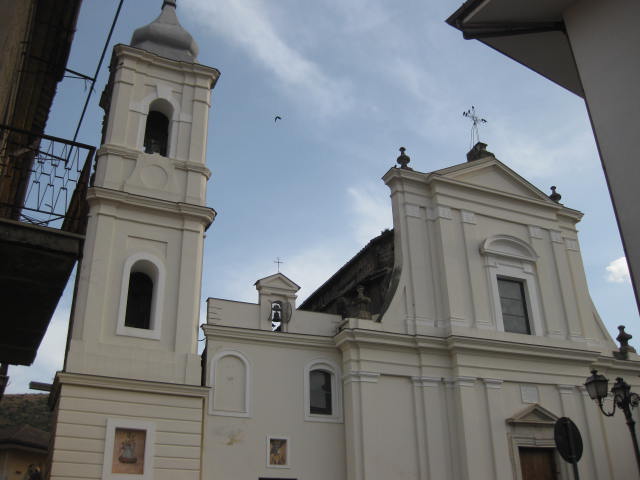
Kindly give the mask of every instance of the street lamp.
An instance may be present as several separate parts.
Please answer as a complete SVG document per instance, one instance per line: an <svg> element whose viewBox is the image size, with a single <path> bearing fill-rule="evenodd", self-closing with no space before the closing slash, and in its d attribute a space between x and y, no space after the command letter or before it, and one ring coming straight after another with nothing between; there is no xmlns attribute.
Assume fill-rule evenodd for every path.
<svg viewBox="0 0 640 480"><path fill-rule="evenodd" d="M597 370L591 370L592 375L585 381L585 386L591 399L596 401L600 409L604 415L609 417L615 415L616 406L623 411L632 438L637 465L640 472L640 453L635 428L635 422L632 416L631 408L639 406L640 400L640 396L631 391L631 387L620 377L617 377L615 383L611 389L611 394L613 394L613 408L611 412L607 412L603 406L603 401L608 395L608 379L603 375L597 373Z"/></svg>

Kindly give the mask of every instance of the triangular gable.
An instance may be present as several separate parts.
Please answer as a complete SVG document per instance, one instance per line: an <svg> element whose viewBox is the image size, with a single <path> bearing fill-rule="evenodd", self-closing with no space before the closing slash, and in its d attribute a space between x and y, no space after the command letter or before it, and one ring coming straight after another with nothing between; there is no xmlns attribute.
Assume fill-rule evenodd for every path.
<svg viewBox="0 0 640 480"><path fill-rule="evenodd" d="M515 426L520 425L524 425L529 426L533 425L542 426L553 426L559 417L558 417L548 410L542 407L538 404L533 404L506 420L507 423Z"/></svg>
<svg viewBox="0 0 640 480"><path fill-rule="evenodd" d="M258 290L265 288L270 289L284 290L297 292L301 287L294 282L290 279L281 273L277 273L258 280L255 284Z"/></svg>
<svg viewBox="0 0 640 480"><path fill-rule="evenodd" d="M526 197L549 202L550 204L554 204L546 194L498 160L493 157L486 158L461 164L432 172L433 174L469 184L487 188L508 194Z"/></svg>

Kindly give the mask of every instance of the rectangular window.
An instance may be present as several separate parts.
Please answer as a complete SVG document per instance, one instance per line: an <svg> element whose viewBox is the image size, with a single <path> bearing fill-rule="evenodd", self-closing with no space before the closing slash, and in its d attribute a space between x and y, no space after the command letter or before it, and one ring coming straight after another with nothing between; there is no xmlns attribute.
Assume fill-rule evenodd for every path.
<svg viewBox="0 0 640 480"><path fill-rule="evenodd" d="M507 332L527 334L531 333L526 302L523 281L504 278L499 277L497 280L504 326L504 330Z"/></svg>

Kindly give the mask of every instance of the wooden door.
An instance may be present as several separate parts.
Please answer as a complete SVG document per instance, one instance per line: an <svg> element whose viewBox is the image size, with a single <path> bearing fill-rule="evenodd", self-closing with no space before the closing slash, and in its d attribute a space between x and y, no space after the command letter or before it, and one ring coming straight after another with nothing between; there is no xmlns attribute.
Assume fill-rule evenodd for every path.
<svg viewBox="0 0 640 480"><path fill-rule="evenodd" d="M548 448L531 448L519 447L519 453L523 480L556 480L556 472L554 454L554 449Z"/></svg>

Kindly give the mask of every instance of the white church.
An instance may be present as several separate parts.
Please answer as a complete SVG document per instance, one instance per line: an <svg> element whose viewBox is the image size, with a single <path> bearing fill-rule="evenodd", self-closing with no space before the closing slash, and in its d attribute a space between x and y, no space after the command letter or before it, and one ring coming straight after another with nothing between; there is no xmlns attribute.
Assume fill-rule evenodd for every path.
<svg viewBox="0 0 640 480"><path fill-rule="evenodd" d="M623 415L606 418L587 394L583 383L593 368L612 379L621 375L639 392L640 358L633 352L621 352L608 334L589 296L576 229L582 215L539 190L477 143L461 164L428 173L418 171L404 152L382 178L390 190L394 225L366 246L300 306L296 304L297 283L279 273L255 282L257 304L210 298L207 303L206 348L202 356L197 350L204 233L216 214L204 201L210 172L205 163L208 113L218 70L197 63L197 44L178 22L174 0L165 0L159 18L134 32L131 43L114 47L110 79L101 101L106 115L93 186L88 191L90 214L64 369L57 375L52 395L56 419L49 474L51 479L150 480L393 480L537 480L574 478L571 466L561 459L554 444L554 424L559 417L570 417L581 430L584 452L578 468L582 480L639 478L633 450Z"/></svg>

